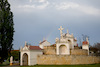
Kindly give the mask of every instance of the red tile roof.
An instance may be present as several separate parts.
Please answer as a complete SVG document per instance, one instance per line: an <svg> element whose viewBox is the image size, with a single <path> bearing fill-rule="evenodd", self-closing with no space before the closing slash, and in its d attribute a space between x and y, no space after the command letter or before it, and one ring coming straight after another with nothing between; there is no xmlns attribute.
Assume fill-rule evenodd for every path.
<svg viewBox="0 0 100 67"><path fill-rule="evenodd" d="M30 46L29 49L32 50L43 50L38 46Z"/></svg>
<svg viewBox="0 0 100 67"><path fill-rule="evenodd" d="M82 43L83 45L87 45L89 43L87 41L83 41Z"/></svg>
<svg viewBox="0 0 100 67"><path fill-rule="evenodd" d="M46 40L43 41L38 44L41 44L45 42Z"/></svg>
<svg viewBox="0 0 100 67"><path fill-rule="evenodd" d="M52 44L54 45L50 45L56 47L56 44Z"/></svg>

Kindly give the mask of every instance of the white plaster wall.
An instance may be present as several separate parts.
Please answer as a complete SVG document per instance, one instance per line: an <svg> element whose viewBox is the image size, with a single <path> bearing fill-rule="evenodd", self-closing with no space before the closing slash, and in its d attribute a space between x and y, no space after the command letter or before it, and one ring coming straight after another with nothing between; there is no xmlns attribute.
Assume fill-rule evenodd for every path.
<svg viewBox="0 0 100 67"><path fill-rule="evenodd" d="M59 55L59 48L61 45L65 45L67 47L66 51L67 50L66 54L63 55L70 55L70 53L69 44L67 43L57 43L56 46L56 54Z"/></svg>
<svg viewBox="0 0 100 67"><path fill-rule="evenodd" d="M73 38L69 38L67 39L71 41L70 49L74 49L74 39Z"/></svg>
<svg viewBox="0 0 100 67"><path fill-rule="evenodd" d="M22 62L23 53L24 54L25 52L28 56L28 65L33 65L37 64L37 56L38 54L42 54L42 50L30 50L32 51L28 50L26 51L21 51L20 54L20 65L24 64Z"/></svg>
<svg viewBox="0 0 100 67"><path fill-rule="evenodd" d="M72 43L71 45L71 48L74 49L74 42L73 38L70 39Z"/></svg>
<svg viewBox="0 0 100 67"><path fill-rule="evenodd" d="M82 45L82 49L84 49L88 50L88 56L89 54L89 45Z"/></svg>
<svg viewBox="0 0 100 67"><path fill-rule="evenodd" d="M88 51L89 47L88 45L87 45L82 45L82 49L87 49Z"/></svg>
<svg viewBox="0 0 100 67"><path fill-rule="evenodd" d="M42 51L43 50L31 50L30 53L30 60L29 58L30 62L30 65L34 65L37 64L37 55L39 54L43 54Z"/></svg>

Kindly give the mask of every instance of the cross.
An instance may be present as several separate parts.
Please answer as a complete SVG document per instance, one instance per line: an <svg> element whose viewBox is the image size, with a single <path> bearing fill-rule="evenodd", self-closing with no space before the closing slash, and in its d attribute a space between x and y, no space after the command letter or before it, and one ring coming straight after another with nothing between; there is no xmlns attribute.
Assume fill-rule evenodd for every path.
<svg viewBox="0 0 100 67"><path fill-rule="evenodd" d="M61 38L62 36L63 31L62 33L62 31L64 28L63 29L61 25L60 28L57 30L60 30Z"/></svg>

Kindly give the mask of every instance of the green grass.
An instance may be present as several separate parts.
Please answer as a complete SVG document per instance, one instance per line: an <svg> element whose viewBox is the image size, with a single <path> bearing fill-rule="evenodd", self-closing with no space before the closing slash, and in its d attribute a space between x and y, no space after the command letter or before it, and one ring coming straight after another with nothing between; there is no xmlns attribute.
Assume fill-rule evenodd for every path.
<svg viewBox="0 0 100 67"><path fill-rule="evenodd" d="M19 66L22 67L100 67L100 64L90 64L88 65L40 65L28 66Z"/></svg>

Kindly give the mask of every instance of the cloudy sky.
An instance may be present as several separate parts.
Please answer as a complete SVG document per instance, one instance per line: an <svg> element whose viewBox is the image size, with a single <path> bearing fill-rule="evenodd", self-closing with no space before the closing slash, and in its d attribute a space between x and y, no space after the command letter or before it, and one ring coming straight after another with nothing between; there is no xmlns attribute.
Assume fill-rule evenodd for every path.
<svg viewBox="0 0 100 67"><path fill-rule="evenodd" d="M15 31L14 36L14 40L13 45L14 43L14 49L19 49L20 46L24 46L25 41L26 41L32 45L38 45L41 40L42 42L43 38L44 38L50 42L51 44L55 43L55 39L56 37L60 37L60 33L58 29L61 25L64 28L63 33L66 33L68 28L69 32L74 34L74 37L76 37L79 43L79 39L81 38L82 40L82 34L87 35L89 36L89 40L91 45L93 45L95 43L100 42L100 0L8 0L11 5L11 11L13 12L14 16L14 24Z"/></svg>

